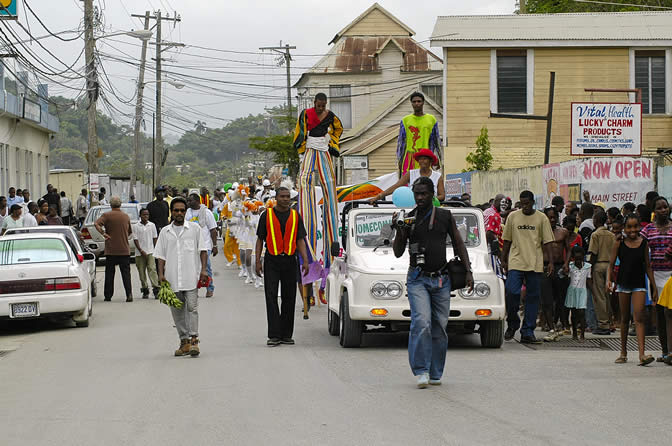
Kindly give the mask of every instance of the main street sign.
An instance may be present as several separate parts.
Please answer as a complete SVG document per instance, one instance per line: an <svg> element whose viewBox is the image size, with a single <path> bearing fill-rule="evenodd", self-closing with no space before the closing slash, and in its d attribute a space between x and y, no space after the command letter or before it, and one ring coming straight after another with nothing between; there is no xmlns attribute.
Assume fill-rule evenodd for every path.
<svg viewBox="0 0 672 446"><path fill-rule="evenodd" d="M576 156L641 156L642 124L642 103L571 103L571 155Z"/></svg>
<svg viewBox="0 0 672 446"><path fill-rule="evenodd" d="M4 17L9 18L16 18L17 14L17 6L18 0L0 0L0 18Z"/></svg>

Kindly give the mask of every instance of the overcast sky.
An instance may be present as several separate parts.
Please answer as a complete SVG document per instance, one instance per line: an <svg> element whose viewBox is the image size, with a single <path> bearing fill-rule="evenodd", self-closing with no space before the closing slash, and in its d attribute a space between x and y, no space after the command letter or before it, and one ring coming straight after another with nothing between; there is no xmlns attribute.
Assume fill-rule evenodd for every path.
<svg viewBox="0 0 672 446"><path fill-rule="evenodd" d="M293 51L292 82L296 81L302 72L329 50L328 43L336 33L374 3L367 1L345 0L326 2L311 0L243 0L208 0L185 2L174 0L93 0L102 11L105 28L103 34L142 28L140 20L130 17L131 13L139 14L160 9L173 15L176 8L183 21L175 27L167 21L163 23L164 40L184 43L187 47L164 52L166 77L179 80L185 87L179 90L168 84L164 84L165 133L181 133L183 129L191 129L197 120L206 121L209 127L221 127L230 119L263 112L265 108L285 102L285 68L276 66L276 57L268 53L262 55L257 48L288 43L298 48ZM128 36L99 39L96 46L102 57L101 61L109 80L103 79L106 97L117 110L101 105L103 112L112 113L118 124L131 124L140 55L140 41ZM427 46L437 16L465 14L508 14L514 10L516 0L428 0L413 3L406 0L379 0L379 4L417 32L415 38ZM78 0L24 0L52 32L82 29L82 2ZM50 93L76 97L82 90L83 57L74 66L80 77L33 42L16 48L30 60L40 59L52 68L40 67L51 72L64 72L70 79L55 76L50 83ZM82 51L83 41L62 42L52 36L40 42L66 65L73 64ZM36 38L47 34L31 13L19 4L19 20ZM150 83L145 90L146 112L151 113L154 107L155 84ZM26 37L27 33L16 24L5 22L1 25L6 31L8 25L18 37ZM147 80L154 80L154 72L147 71ZM154 57L154 47L150 46L150 57ZM227 82L237 82L253 85L236 85ZM67 39L78 34L62 34Z"/></svg>

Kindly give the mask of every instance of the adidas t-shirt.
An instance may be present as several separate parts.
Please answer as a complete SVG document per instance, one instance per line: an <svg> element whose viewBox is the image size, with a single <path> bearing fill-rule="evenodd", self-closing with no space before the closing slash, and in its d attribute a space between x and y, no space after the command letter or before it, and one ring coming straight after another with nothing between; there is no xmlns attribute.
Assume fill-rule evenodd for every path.
<svg viewBox="0 0 672 446"><path fill-rule="evenodd" d="M521 209L510 214L507 219L503 234L503 240L512 242L509 254L508 267L511 270L543 272L543 252L542 248L543 244L549 243L554 241L554 236L548 219L545 214L539 211L535 211L533 215L525 215Z"/></svg>

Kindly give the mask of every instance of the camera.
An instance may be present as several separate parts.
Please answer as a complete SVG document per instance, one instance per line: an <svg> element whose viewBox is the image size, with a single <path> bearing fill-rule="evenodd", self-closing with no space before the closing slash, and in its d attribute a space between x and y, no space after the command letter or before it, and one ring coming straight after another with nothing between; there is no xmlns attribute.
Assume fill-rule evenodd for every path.
<svg viewBox="0 0 672 446"><path fill-rule="evenodd" d="M401 210L393 219L392 224L393 228L400 230L404 229L409 230L411 227L415 221L415 217L405 217L405 211Z"/></svg>
<svg viewBox="0 0 672 446"><path fill-rule="evenodd" d="M413 243L409 245L409 252L411 255L415 255L416 261L416 266L420 266L420 267L425 265L425 247L420 245L419 243Z"/></svg>

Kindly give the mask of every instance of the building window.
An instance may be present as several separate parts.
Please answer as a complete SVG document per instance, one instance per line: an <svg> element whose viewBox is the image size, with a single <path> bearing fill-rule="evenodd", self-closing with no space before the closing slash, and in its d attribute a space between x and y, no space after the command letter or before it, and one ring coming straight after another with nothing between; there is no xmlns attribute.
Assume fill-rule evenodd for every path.
<svg viewBox="0 0 672 446"><path fill-rule="evenodd" d="M348 129L352 128L352 117L351 94L351 89L350 85L331 85L329 88L329 108L340 120L344 128Z"/></svg>
<svg viewBox="0 0 672 446"><path fill-rule="evenodd" d="M665 55L664 51L635 51L635 88L641 88L642 92L642 106L644 114L665 113L666 109L665 104L666 95L665 82Z"/></svg>
<svg viewBox="0 0 672 446"><path fill-rule="evenodd" d="M527 113L527 55L525 50L520 51L516 50L510 51L508 50L504 51L498 50L497 55L497 111L501 113Z"/></svg>
<svg viewBox="0 0 672 446"><path fill-rule="evenodd" d="M16 174L14 178L16 185L15 187L23 187L20 183L21 179L21 166L20 149L16 147L15 152L15 158L14 156L16 170Z"/></svg>
<svg viewBox="0 0 672 446"><path fill-rule="evenodd" d="M33 163L33 153L27 150L25 156L25 181L24 188L28 188L31 192L34 190L33 178L33 172L34 168Z"/></svg>
<svg viewBox="0 0 672 446"><path fill-rule="evenodd" d="M441 107L443 106L442 97L443 94L441 85L422 85L421 90L422 88L422 93L436 104Z"/></svg>

